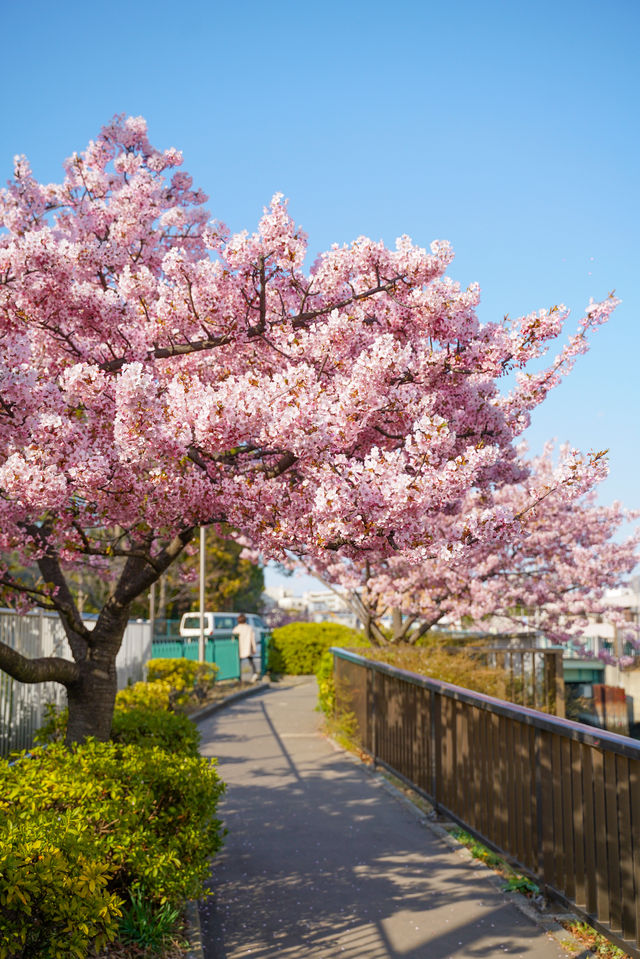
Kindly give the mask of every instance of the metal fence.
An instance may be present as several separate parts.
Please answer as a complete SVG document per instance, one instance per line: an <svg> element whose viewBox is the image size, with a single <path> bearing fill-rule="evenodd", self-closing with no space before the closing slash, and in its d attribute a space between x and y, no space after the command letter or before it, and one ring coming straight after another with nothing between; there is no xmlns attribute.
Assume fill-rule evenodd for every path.
<svg viewBox="0 0 640 959"><path fill-rule="evenodd" d="M505 697L509 702L544 710L565 717L565 688L563 676L563 648L542 648L527 646L465 646L461 649L484 665L502 669L505 675ZM451 647L451 652L459 652L461 647Z"/></svg>
<svg viewBox="0 0 640 959"><path fill-rule="evenodd" d="M47 703L63 705L66 699L64 687L58 683L24 684L16 681L0 670L0 756L5 757L14 751L30 748L35 732L42 724ZM56 656L73 659L62 625L55 614L37 612L21 615L9 610L0 610L0 640L30 658ZM151 647L150 625L146 622L129 622L116 662L119 689L143 678L145 664L150 657ZM94 619L86 618L85 621L89 627Z"/></svg>
<svg viewBox="0 0 640 959"><path fill-rule="evenodd" d="M410 673L333 648L338 710L353 713L357 741L376 761L416 788L442 811L525 872L536 877L546 891L585 916L588 921L634 957L640 957L640 746L630 739Z"/></svg>
<svg viewBox="0 0 640 959"><path fill-rule="evenodd" d="M242 666L239 656L238 640L229 633L227 638L205 638L205 662L214 663L218 666L217 681L241 679L242 673ZM199 643L197 639L168 637L161 639L155 638L152 645L152 657L157 658L185 658L197 661L199 653ZM254 661L260 664L260 675L264 675L267 669L269 642L270 634L265 630L259 632Z"/></svg>
<svg viewBox="0 0 640 959"><path fill-rule="evenodd" d="M237 640L228 639L224 640L212 640L207 638L205 642L205 663L215 663L218 667L219 671L216 677L218 681L241 678L241 665L239 657ZM178 638L165 640L154 640L152 647L152 658L184 658L197 661L199 653L199 640Z"/></svg>

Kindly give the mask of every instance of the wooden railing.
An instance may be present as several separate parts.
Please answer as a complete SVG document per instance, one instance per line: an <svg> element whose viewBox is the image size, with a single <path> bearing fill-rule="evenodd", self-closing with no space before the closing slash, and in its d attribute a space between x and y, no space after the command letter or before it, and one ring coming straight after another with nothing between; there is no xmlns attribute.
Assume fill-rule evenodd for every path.
<svg viewBox="0 0 640 959"><path fill-rule="evenodd" d="M427 796L437 810L452 818L540 883L546 892L573 908L629 954L640 958L640 745L629 739L378 663L348 651L334 648L337 710L353 714L358 743L374 760Z"/></svg>
<svg viewBox="0 0 640 959"><path fill-rule="evenodd" d="M562 717L565 717L565 693L563 673L563 649L555 648L544 649L530 646L465 646L461 648L484 665L502 669L505 675L505 698L510 702L543 710ZM451 652L459 652L461 647L450 647Z"/></svg>

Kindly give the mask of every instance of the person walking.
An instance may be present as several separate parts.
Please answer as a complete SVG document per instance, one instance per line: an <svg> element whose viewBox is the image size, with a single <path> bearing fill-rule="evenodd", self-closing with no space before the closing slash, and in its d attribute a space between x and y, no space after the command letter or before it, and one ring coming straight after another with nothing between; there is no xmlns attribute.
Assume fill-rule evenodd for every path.
<svg viewBox="0 0 640 959"><path fill-rule="evenodd" d="M252 671L251 682L255 682L259 677L255 664L254 657L257 651L256 636L254 628L248 623L244 614L240 613L238 616L237 624L232 631L232 636L238 637L239 649L240 668L242 676L242 662L247 659Z"/></svg>

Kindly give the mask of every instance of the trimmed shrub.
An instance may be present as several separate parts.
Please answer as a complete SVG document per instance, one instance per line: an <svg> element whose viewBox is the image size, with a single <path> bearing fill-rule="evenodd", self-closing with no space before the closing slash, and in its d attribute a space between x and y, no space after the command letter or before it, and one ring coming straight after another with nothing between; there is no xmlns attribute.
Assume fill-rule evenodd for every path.
<svg viewBox="0 0 640 959"><path fill-rule="evenodd" d="M94 839L80 810L66 810L58 816L54 828L47 820L11 806L11 820L7 815L8 805L5 799L0 802L0 959L14 959L19 955L33 959L67 959L71 956L84 957L92 943L98 950L116 937L121 916L122 899L107 887L114 868L98 854Z"/></svg>
<svg viewBox="0 0 640 959"><path fill-rule="evenodd" d="M109 891L128 899L130 892L140 889L149 900L181 905L184 900L201 896L203 883L209 872L208 860L219 850L222 841L221 824L213 815L224 786L217 775L213 761L191 755L174 754L156 746L146 747L91 741L68 750L58 743L35 751L12 766L0 764L0 856L12 851L17 833L8 831L9 817L24 830L34 829L62 844L79 831L89 859L101 863ZM79 866L72 869L70 875L77 878ZM29 909L22 911L23 921L28 917Z"/></svg>
<svg viewBox="0 0 640 959"><path fill-rule="evenodd" d="M157 746L164 749L186 755L197 756L201 736L195 724L184 715L164 710L143 707L133 708L115 708L112 725L111 738L114 742L144 746Z"/></svg>
<svg viewBox="0 0 640 959"><path fill-rule="evenodd" d="M194 693L199 698L203 697L214 685L220 668L215 664L198 662L181 658L156 658L149 661L147 665L147 677L150 683L161 681L168 683L171 688L175 692L172 696L172 702L183 703L187 701L190 695Z"/></svg>
<svg viewBox="0 0 640 959"><path fill-rule="evenodd" d="M329 623L308 623L300 622L286 625L273 630L269 650L268 669L271 673L294 675L307 675L316 672L323 654L330 646L353 647L360 647L367 644L362 633L339 624Z"/></svg>
<svg viewBox="0 0 640 959"><path fill-rule="evenodd" d="M200 738L197 728L187 717L172 711L172 685L166 681L155 681L150 683L140 682L117 692L112 725L111 739L117 742L144 745L155 745L174 751L182 751L196 756ZM36 744L49 744L64 741L68 719L68 712L66 708L59 711L52 707L48 707L46 721L35 736Z"/></svg>
<svg viewBox="0 0 640 959"><path fill-rule="evenodd" d="M139 683L118 693L110 743L90 741L67 750L59 740L65 735L68 711L52 709L38 739L50 745L22 754L14 764L0 763L0 958L64 959L75 956L82 959L115 938L158 950L169 935L185 900L201 898L210 869L209 860L221 847L223 831L214 811L224 787L215 770L215 761L198 757L199 732L186 716L170 711L172 687L169 682Z"/></svg>
<svg viewBox="0 0 640 959"><path fill-rule="evenodd" d="M160 710L171 710L171 702L172 684L164 679L145 682L138 682L121 690L116 694L115 711L120 711L133 708L142 708Z"/></svg>

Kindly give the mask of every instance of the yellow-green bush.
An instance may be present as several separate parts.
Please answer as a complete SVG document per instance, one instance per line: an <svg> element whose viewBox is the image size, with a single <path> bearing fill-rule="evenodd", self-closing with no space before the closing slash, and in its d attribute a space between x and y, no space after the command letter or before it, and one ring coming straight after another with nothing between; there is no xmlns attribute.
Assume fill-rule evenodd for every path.
<svg viewBox="0 0 640 959"><path fill-rule="evenodd" d="M112 723L111 740L122 743L159 746L163 748L192 755L197 755L200 738L197 728L186 716L175 713L170 706L171 685L163 680L150 683L137 683L117 693ZM35 736L36 744L50 744L64 741L68 720L68 712L66 708L59 711L50 706L45 722Z"/></svg>
<svg viewBox="0 0 640 959"><path fill-rule="evenodd" d="M271 673L294 675L307 675L316 672L323 654L331 646L358 647L366 644L363 633L340 624L328 623L309 623L297 622L273 629L269 650L268 668Z"/></svg>
<svg viewBox="0 0 640 959"><path fill-rule="evenodd" d="M333 716L335 709L334 657L330 651L326 650L321 656L316 669L316 674L318 685L319 708L328 716Z"/></svg>
<svg viewBox="0 0 640 959"><path fill-rule="evenodd" d="M200 741L200 734L196 726L187 716L170 711L147 707L136 707L124 708L116 706L112 722L111 739L115 742L147 746L152 745L186 755L197 755Z"/></svg>
<svg viewBox="0 0 640 959"><path fill-rule="evenodd" d="M161 681L167 683L176 694L172 698L178 703L186 701L192 693L199 697L203 696L214 685L219 668L215 663L202 663L182 658L156 658L149 661L147 665L147 677L150 683Z"/></svg>
<svg viewBox="0 0 640 959"><path fill-rule="evenodd" d="M117 695L110 743L90 741L67 750L63 744L68 712L51 710L38 739L50 745L22 754L14 764L0 763L0 959L63 959L74 956L82 959L115 937L149 946L160 943L186 900L202 897L211 859L222 843L221 825L214 815L223 786L211 761L198 756L199 731L187 717L170 710L172 683L162 680L129 687Z"/></svg>
<svg viewBox="0 0 640 959"><path fill-rule="evenodd" d="M119 691L116 696L115 709L146 708L161 710L169 710L171 706L171 700L172 684L165 680L157 679L146 682L138 682Z"/></svg>
<svg viewBox="0 0 640 959"><path fill-rule="evenodd" d="M92 830L100 856L113 870L109 888L127 889L143 886L148 896L159 901L188 899L200 888L193 879L206 877L206 859L220 847L220 824L213 815L223 787L212 761L200 757L177 754L160 748L91 741L68 750L59 744L35 750L30 756L12 765L0 766L0 811L11 809L12 822L19 818L50 822L51 834L58 836L58 817L70 811L81 811L88 828Z"/></svg>
<svg viewBox="0 0 640 959"><path fill-rule="evenodd" d="M28 956L32 959L67 959L71 956L84 957L91 943L98 949L116 937L123 902L107 885L114 871L108 862L102 861L80 810L67 810L60 815L54 830L45 820L27 815L7 816L6 799L0 808L0 959Z"/></svg>

